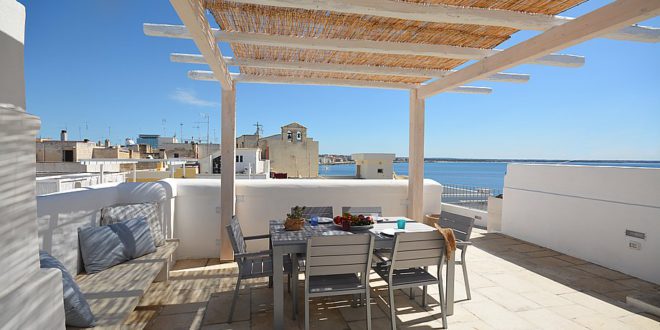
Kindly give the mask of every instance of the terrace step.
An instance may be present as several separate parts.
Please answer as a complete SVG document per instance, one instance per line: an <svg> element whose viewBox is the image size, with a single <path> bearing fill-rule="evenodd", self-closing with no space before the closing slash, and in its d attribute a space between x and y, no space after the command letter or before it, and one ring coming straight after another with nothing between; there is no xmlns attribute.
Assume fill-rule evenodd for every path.
<svg viewBox="0 0 660 330"><path fill-rule="evenodd" d="M626 299L627 304L643 311L660 317L660 296L656 294L635 294L637 295L627 296Z"/></svg>

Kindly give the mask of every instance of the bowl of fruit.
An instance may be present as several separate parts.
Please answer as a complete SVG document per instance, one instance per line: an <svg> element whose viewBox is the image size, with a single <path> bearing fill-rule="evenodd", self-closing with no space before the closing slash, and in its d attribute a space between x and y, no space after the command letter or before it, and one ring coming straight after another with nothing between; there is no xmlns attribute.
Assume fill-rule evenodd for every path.
<svg viewBox="0 0 660 330"><path fill-rule="evenodd" d="M373 228L374 221L373 217L360 214L361 215L353 215L349 213L345 213L340 216L336 216L333 220L334 225L346 231L352 231L367 230Z"/></svg>

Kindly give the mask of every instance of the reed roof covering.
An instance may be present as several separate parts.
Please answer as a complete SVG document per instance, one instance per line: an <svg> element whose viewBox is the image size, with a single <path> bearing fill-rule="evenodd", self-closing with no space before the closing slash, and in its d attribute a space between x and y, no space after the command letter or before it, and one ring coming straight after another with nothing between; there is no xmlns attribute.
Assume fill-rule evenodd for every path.
<svg viewBox="0 0 660 330"><path fill-rule="evenodd" d="M222 0L205 0L205 6L212 14L221 30L232 32L245 32L300 37L384 41L458 46L463 47L491 49L505 41L518 30L512 28L466 24L452 24L436 23L363 15L234 3ZM345 64L430 69L451 70L463 64L467 60L424 56L395 55L358 52L318 50L254 45L239 43L230 43L235 58L280 61L299 61L313 63ZM586 0L403 0L407 2L426 4L442 4L455 6L510 10L537 14L556 15ZM397 76L273 69L241 66L241 74L350 79L391 82L420 83L429 79L422 77L403 77Z"/></svg>

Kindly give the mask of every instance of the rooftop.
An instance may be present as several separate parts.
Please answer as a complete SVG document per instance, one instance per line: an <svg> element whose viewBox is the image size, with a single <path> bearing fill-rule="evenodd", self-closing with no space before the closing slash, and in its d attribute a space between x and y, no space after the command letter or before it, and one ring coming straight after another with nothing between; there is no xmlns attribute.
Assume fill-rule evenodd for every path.
<svg viewBox="0 0 660 330"><path fill-rule="evenodd" d="M448 319L450 329L603 329L657 329L660 318L636 310L625 303L625 296L641 293L660 293L660 286L548 249L501 234L487 233L476 228L473 237L474 247L468 252L469 274L472 291L472 300L466 300L461 276L457 276L455 311ZM253 282L242 288L233 324L226 324L237 270L235 263L220 263L218 259L178 260L172 272L169 284L154 282L125 325L152 329L172 328L211 329L272 329L272 293L265 280ZM361 329L365 328L363 307L354 308L343 296L313 299L311 313L311 329ZM398 291L396 300L399 328L432 329L442 327L437 300L437 289L429 288L430 296L428 308L422 308L419 303L420 292L416 301L411 301L403 291ZM372 317L374 330L389 327L386 285L372 273L373 301ZM287 329L301 329L304 316L301 308L296 321L291 319L290 295L285 294L285 325ZM302 294L298 298L302 307Z"/></svg>

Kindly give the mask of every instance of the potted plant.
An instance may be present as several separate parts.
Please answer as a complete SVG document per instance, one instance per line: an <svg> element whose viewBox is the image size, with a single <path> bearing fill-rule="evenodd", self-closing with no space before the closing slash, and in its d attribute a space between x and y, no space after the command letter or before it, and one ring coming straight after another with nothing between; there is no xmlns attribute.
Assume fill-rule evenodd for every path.
<svg viewBox="0 0 660 330"><path fill-rule="evenodd" d="M303 212L305 209L305 207L295 206L292 210L292 212L288 214L286 220L284 224L285 230L290 231L296 231L302 229L305 221L303 216Z"/></svg>

